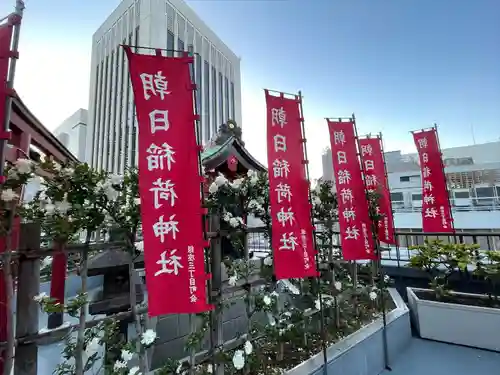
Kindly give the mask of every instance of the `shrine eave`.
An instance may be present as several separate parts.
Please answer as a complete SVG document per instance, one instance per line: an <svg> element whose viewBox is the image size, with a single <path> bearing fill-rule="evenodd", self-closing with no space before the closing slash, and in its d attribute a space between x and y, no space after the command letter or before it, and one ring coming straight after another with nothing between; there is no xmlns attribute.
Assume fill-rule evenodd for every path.
<svg viewBox="0 0 500 375"><path fill-rule="evenodd" d="M230 137L222 145L214 145L204 150L201 155L202 163L206 169L215 169L227 162L228 158L231 156L235 156L240 164L248 170L254 170L260 172L264 172L268 169L255 159L242 144L238 138Z"/></svg>

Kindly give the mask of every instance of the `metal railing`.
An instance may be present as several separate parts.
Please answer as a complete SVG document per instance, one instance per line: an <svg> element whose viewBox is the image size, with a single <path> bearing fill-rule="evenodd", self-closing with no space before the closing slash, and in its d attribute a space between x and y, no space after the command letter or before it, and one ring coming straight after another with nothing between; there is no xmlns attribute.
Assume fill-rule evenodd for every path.
<svg viewBox="0 0 500 375"><path fill-rule="evenodd" d="M500 251L500 231L491 232L481 231L463 231L457 230L455 234L443 233L426 233L414 231L396 231L396 237L398 246L384 246L382 243L382 252L381 257L383 265L405 266L408 262L414 252L410 247L423 244L425 239L432 240L440 240L446 243L478 244L482 250ZM248 234L247 240L249 252L255 257L266 257L271 251L271 246L265 235L265 228L251 228ZM335 233L333 243L340 248L340 242L339 234Z"/></svg>
<svg viewBox="0 0 500 375"><path fill-rule="evenodd" d="M471 197L466 199L458 199L450 198L450 202L453 211L500 211L500 198L494 197L475 198ZM422 208L422 201L413 201L409 203L405 201L392 201L392 207L395 213L421 212Z"/></svg>

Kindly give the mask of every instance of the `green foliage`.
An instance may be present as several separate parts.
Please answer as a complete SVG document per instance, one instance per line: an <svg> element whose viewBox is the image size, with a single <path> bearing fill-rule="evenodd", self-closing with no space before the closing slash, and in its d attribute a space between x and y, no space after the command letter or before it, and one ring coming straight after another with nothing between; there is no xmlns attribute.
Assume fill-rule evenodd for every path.
<svg viewBox="0 0 500 375"><path fill-rule="evenodd" d="M414 246L408 248L416 253L410 257L410 266L416 268L426 271L431 277L430 287L434 290L437 299L441 299L448 294L450 290L449 281L450 276L456 272L468 272L468 266L477 263L481 256L479 249L479 245L474 244L448 243L438 240L428 240L426 239L422 245Z"/></svg>

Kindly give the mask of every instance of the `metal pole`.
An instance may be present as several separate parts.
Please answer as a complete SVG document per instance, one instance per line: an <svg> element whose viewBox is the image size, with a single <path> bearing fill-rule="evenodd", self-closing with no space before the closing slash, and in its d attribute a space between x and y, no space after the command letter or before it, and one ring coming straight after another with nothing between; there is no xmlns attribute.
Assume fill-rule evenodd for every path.
<svg viewBox="0 0 500 375"><path fill-rule="evenodd" d="M313 209L311 192L307 150L305 132L305 123L303 114L302 95L300 89L298 92L299 112L301 123L301 129L303 142L302 143L305 165L306 177L308 184L308 196L310 208L311 222L313 229L313 247L316 251L315 261L316 259L316 268L318 272L317 281L317 290L320 307L320 321L322 344L322 348L324 364L323 369L323 374L327 375L327 365L328 363L326 341L326 328L324 316L324 308L320 285L321 277L319 268L320 262L320 253L316 243L316 231L314 223Z"/></svg>
<svg viewBox="0 0 500 375"><path fill-rule="evenodd" d="M11 114L12 98L11 94L14 87L14 79L15 75L17 58L13 56L10 60L9 71L7 79L7 95L5 103L5 116L3 126L3 132L7 133L9 131ZM21 22L25 6L23 0L17 0L14 15L16 16L12 38L12 47L11 51L17 55L19 42ZM5 154L5 150L7 143L7 139L0 139L0 177L4 175ZM12 14L9 18L9 22L11 22Z"/></svg>
<svg viewBox="0 0 500 375"><path fill-rule="evenodd" d="M383 284L383 271L381 263L381 258L380 243L377 232L377 226L370 214L370 218L372 233L372 237L374 242L376 254L378 259L375 261L378 267L378 281L380 292L381 304L382 309L383 327L382 333L383 337L383 349L385 369L390 371L388 355L387 332L387 326L386 311L384 291L383 288L380 288ZM354 128L355 139L358 151L357 156L358 154L362 173L362 178L365 189L365 192L368 192L365 179L365 169L358 136L354 112L352 115L352 124ZM370 203L367 196L366 201L368 208Z"/></svg>
<svg viewBox="0 0 500 375"><path fill-rule="evenodd" d="M392 223L393 231L393 239L395 243L397 254L397 259L398 269L400 266L400 252L399 243L397 239L395 223L394 216L395 213L392 205L392 201L393 200L389 199L390 208L392 215L391 219ZM385 182L387 186L387 188L390 189L388 179L387 165L386 165L384 148L383 143L382 133L380 132L378 136L380 141L380 145L382 157L383 158ZM390 194L390 190L389 189L389 194Z"/></svg>
<svg viewBox="0 0 500 375"><path fill-rule="evenodd" d="M434 123L434 127L433 128L435 132L436 140L440 156L440 162L442 170L448 201L449 207L449 212L451 221L451 225L453 232L455 232L454 223L453 213L452 208L450 197L450 193L448 189L448 186L446 178L445 168L443 160L443 156L442 151L440 145L437 127L437 123Z"/></svg>

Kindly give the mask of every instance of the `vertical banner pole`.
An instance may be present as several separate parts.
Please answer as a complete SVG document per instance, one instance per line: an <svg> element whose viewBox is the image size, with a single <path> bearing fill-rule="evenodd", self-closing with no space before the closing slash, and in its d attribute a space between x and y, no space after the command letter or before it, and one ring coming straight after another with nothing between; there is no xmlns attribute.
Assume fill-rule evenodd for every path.
<svg viewBox="0 0 500 375"><path fill-rule="evenodd" d="M390 200L389 198L390 210L392 214L392 218L391 218L393 230L393 239L395 243L397 256L397 260L398 268L400 267L400 252L399 243L397 238L396 231L394 216L395 213L393 207L391 198ZM383 159L384 171L384 177L386 181L388 188L390 188L389 186L388 175L387 166L385 158L385 152L383 142L382 133L379 133L378 137L379 137L381 151Z"/></svg>
<svg viewBox="0 0 500 375"><path fill-rule="evenodd" d="M383 327L382 334L384 361L385 369L392 370L389 366L387 336L387 329L386 308L384 292L384 278L381 260L381 248L378 236L377 226L372 216L370 216L372 235L377 256L377 260L374 261L378 270L378 286L380 290L381 305L382 309ZM355 116L354 112L352 115L352 123L353 123L357 149L361 167L363 183L365 186L365 192L368 193L365 177L366 176L365 165L361 151ZM371 205L367 195L366 201L368 205ZM370 215L372 213L369 208Z"/></svg>
<svg viewBox="0 0 500 375"><path fill-rule="evenodd" d="M454 232L454 222L452 206L450 198L450 190L449 192L446 176L444 163L443 158L442 150L440 144L438 133L437 123L434 123L435 134L438 148L441 159L440 161L443 175L444 179L445 186L448 199L451 223L450 223L453 230Z"/></svg>
<svg viewBox="0 0 500 375"><path fill-rule="evenodd" d="M9 70L6 87L7 93L5 103L0 103L0 105L5 105L5 115L4 119L0 119L3 123L3 127L2 129L5 134L9 132L10 126L11 111L13 90L14 88L14 81L16 69L17 58L20 34L21 21L23 14L24 7L24 1L18 0L16 2L15 13L8 17L9 21L14 25L11 51L13 55L10 60ZM7 139L0 139L0 177L3 177L4 173L5 156L5 152L7 141Z"/></svg>
<svg viewBox="0 0 500 375"><path fill-rule="evenodd" d="M320 252L317 246L316 229L314 221L314 214L312 202L310 179L307 149L307 140L305 134L305 123L303 110L302 95L300 89L298 92L299 106L299 110L301 121L301 128L303 143L303 151L305 162L306 179L308 184L308 194L311 216L311 222L313 230L313 246L316 251L315 261L316 259L316 268L318 272L317 281L317 290L320 307L320 322L322 342L322 348L324 364L323 369L324 375L327 375L327 358L326 335L326 326L324 316L324 308L320 285L321 280L320 263Z"/></svg>

